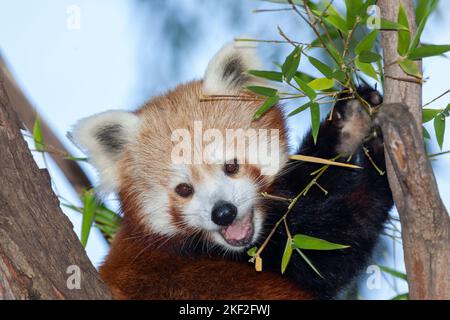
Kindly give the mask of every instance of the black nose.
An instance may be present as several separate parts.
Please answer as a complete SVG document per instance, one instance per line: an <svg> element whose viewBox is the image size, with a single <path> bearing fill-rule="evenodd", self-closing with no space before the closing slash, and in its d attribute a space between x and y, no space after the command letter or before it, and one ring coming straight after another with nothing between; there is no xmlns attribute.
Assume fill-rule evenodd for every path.
<svg viewBox="0 0 450 320"><path fill-rule="evenodd" d="M220 201L216 202L212 210L212 221L216 224L222 226L227 226L231 224L234 220L235 219L237 214L237 210L236 206L229 202L224 201L220 200Z"/></svg>

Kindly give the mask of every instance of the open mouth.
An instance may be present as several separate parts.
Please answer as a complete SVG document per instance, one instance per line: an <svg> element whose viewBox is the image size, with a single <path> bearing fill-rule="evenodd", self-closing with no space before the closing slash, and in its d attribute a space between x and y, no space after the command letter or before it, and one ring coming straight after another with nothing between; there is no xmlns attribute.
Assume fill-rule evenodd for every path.
<svg viewBox="0 0 450 320"><path fill-rule="evenodd" d="M232 224L228 226L222 228L218 231L227 243L233 246L240 247L250 244L253 238L254 231L253 220L253 212L242 219L236 221Z"/></svg>

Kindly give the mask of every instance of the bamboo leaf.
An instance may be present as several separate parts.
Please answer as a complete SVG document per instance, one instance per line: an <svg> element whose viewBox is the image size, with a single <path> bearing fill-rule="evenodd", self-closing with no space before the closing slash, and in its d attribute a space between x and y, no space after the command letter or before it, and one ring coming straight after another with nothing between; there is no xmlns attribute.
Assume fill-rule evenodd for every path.
<svg viewBox="0 0 450 320"><path fill-rule="evenodd" d="M369 63L365 63L360 61L359 56L358 56L355 61L355 64L358 69L365 74L370 77L376 80L378 80L378 77L376 72L373 66Z"/></svg>
<svg viewBox="0 0 450 320"><path fill-rule="evenodd" d="M324 16L322 12L315 10L311 10L314 12L319 16L322 15L324 20L345 34L348 33L347 22L336 10L331 4L325 14Z"/></svg>
<svg viewBox="0 0 450 320"><path fill-rule="evenodd" d="M303 259L311 268L314 272L322 278L324 279L324 278L319 271L307 257L300 249L296 248L295 249Z"/></svg>
<svg viewBox="0 0 450 320"><path fill-rule="evenodd" d="M422 112L423 116L423 120L422 123L426 123L434 119L442 110L436 109L423 109Z"/></svg>
<svg viewBox="0 0 450 320"><path fill-rule="evenodd" d="M407 277L406 274L391 268L385 266L381 266L381 265L379 266L382 271L387 273L397 278L407 281Z"/></svg>
<svg viewBox="0 0 450 320"><path fill-rule="evenodd" d="M333 76L333 72L331 68L319 60L313 57L308 57L310 63L326 77L328 78L332 78Z"/></svg>
<svg viewBox="0 0 450 320"><path fill-rule="evenodd" d="M288 237L286 244L284 252L282 257L281 266L281 272L283 275L291 259L293 250L292 245L292 240L289 238Z"/></svg>
<svg viewBox="0 0 450 320"><path fill-rule="evenodd" d="M256 112L253 117L254 119L258 119L272 107L278 103L279 101L279 96L271 96L266 99L262 105Z"/></svg>
<svg viewBox="0 0 450 320"><path fill-rule="evenodd" d="M355 52L357 55L361 53L363 51L368 51L372 50L373 47L379 33L379 30L374 29L376 30L371 31L368 35L363 38L360 43L356 46L355 51Z"/></svg>
<svg viewBox="0 0 450 320"><path fill-rule="evenodd" d="M374 52L365 50L363 50L359 55L359 60L364 63L371 63L376 62L382 59L382 57L378 54Z"/></svg>
<svg viewBox="0 0 450 320"><path fill-rule="evenodd" d="M260 86L247 86L246 89L258 95L271 97L269 96L274 96L277 94L277 90L272 88Z"/></svg>
<svg viewBox="0 0 450 320"><path fill-rule="evenodd" d="M45 150L45 147L43 139L43 136L39 119L36 115L33 128L33 135L35 150L42 152L46 151Z"/></svg>
<svg viewBox="0 0 450 320"><path fill-rule="evenodd" d="M292 78L295 74L298 68L300 61L301 56L302 48L297 46L294 49L286 58L285 61L282 66L282 72L287 82L290 82Z"/></svg>
<svg viewBox="0 0 450 320"><path fill-rule="evenodd" d="M311 106L312 102L310 101L306 103L298 108L294 110L288 114L288 117L291 117L300 113L307 109Z"/></svg>
<svg viewBox="0 0 450 320"><path fill-rule="evenodd" d="M444 138L445 133L445 129L446 121L445 123L446 118L442 115L439 115L434 118L434 127L437 141L440 148L442 151Z"/></svg>
<svg viewBox="0 0 450 320"><path fill-rule="evenodd" d="M412 60L416 60L428 57L437 56L446 53L446 52L450 51L450 45L424 45L412 50L408 56L408 58Z"/></svg>
<svg viewBox="0 0 450 320"><path fill-rule="evenodd" d="M342 249L349 248L349 246L340 244L333 243L322 239L301 234L298 234L293 237L293 244L294 248L302 249L315 250L337 250Z"/></svg>
<svg viewBox="0 0 450 320"><path fill-rule="evenodd" d="M85 191L82 196L83 200L83 216L82 220L81 239L81 243L85 248L87 243L90 232L94 219L97 205L93 189L88 190L90 191Z"/></svg>
<svg viewBox="0 0 450 320"><path fill-rule="evenodd" d="M426 139L431 140L431 136L426 128L423 126L423 137Z"/></svg>
<svg viewBox="0 0 450 320"><path fill-rule="evenodd" d="M308 86L315 90L322 91L329 89L334 87L334 81L333 79L325 78L318 78L308 83Z"/></svg>
<svg viewBox="0 0 450 320"><path fill-rule="evenodd" d="M312 102L310 108L311 117L312 133L314 142L316 145L320 126L320 107L318 103L314 102Z"/></svg>
<svg viewBox="0 0 450 320"><path fill-rule="evenodd" d="M363 5L363 1L361 0L345 0L346 8L347 12L346 13L346 17L347 29L349 30L352 28L356 21L356 17L357 17Z"/></svg>
<svg viewBox="0 0 450 320"><path fill-rule="evenodd" d="M257 248L255 247L253 247L247 250L247 254L251 257L254 257L257 251Z"/></svg>
<svg viewBox="0 0 450 320"><path fill-rule="evenodd" d="M415 10L416 22L418 26L421 22L426 13L429 4L429 0L417 0Z"/></svg>
<svg viewBox="0 0 450 320"><path fill-rule="evenodd" d="M391 300L409 300L409 294L407 293L402 293L404 294L400 294L392 298Z"/></svg>
<svg viewBox="0 0 450 320"><path fill-rule="evenodd" d="M391 21L381 18L380 21L380 29L383 30L403 30L407 31L409 29L407 28L401 24Z"/></svg>
<svg viewBox="0 0 450 320"><path fill-rule="evenodd" d="M256 70L248 70L247 73L254 76L265 79L278 82L282 82L283 77L282 73L274 71Z"/></svg>
<svg viewBox="0 0 450 320"><path fill-rule="evenodd" d="M413 39L410 46L409 53L410 53L417 47L420 42L420 39L427 21L430 15L435 8L438 2L437 0L430 0L427 8L424 13L418 26L417 30Z"/></svg>
<svg viewBox="0 0 450 320"><path fill-rule="evenodd" d="M421 78L421 74L419 69L417 65L414 61L407 59L400 61L399 64L403 71L409 75L414 76L418 78Z"/></svg>
<svg viewBox="0 0 450 320"><path fill-rule="evenodd" d="M406 27L408 29L406 30L399 30L398 33L398 45L397 49L398 53L402 56L405 56L408 52L408 51L410 44L411 39L410 38L409 23L407 14L402 2L400 5L398 16L398 23Z"/></svg>
<svg viewBox="0 0 450 320"><path fill-rule="evenodd" d="M301 90L305 93L306 97L307 95L312 102L317 96L317 94L314 89L313 89L304 81L299 77L298 76L294 76L294 79L299 86Z"/></svg>
<svg viewBox="0 0 450 320"><path fill-rule="evenodd" d="M297 160L306 162L317 163L321 164L337 166L350 168L357 169L362 169L362 167L355 165L347 163L338 162L331 160L316 157L300 155L291 155L289 158L293 160Z"/></svg>

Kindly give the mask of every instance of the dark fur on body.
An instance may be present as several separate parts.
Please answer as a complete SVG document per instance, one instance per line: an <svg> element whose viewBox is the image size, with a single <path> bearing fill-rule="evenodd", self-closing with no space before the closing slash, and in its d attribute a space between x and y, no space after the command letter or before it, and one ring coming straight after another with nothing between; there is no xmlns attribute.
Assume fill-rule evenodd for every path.
<svg viewBox="0 0 450 320"><path fill-rule="evenodd" d="M295 251L286 272L286 277L290 278L305 290L312 293L317 298L332 298L356 277L366 265L386 221L393 202L386 175L380 175L365 155L361 145L353 154L351 163L361 166L362 170L331 167L316 181L328 192L327 196L316 186L312 187L307 194L298 201L288 217L288 223L291 234L304 234L340 244L349 245L348 249L325 251L301 250L322 274L323 279L315 273ZM297 154L313 156L328 159L334 158L338 153L335 148L339 143L341 121L345 121L347 116L346 101L342 100L334 106L333 121L323 120L316 145L309 131L298 150ZM314 178L310 174L320 168L321 165L295 161L291 161L285 174L276 180L272 193L280 197L293 198ZM285 230L281 225L262 255L265 268L279 273L281 260L287 238ZM385 170L385 164L382 138L376 137L365 143L373 160L381 170ZM281 201L267 201L269 217L266 221L267 233L271 230L273 225L287 209L287 204ZM367 88L359 88L359 95L369 102L381 103L381 97L377 92ZM337 160L345 161L348 156Z"/></svg>

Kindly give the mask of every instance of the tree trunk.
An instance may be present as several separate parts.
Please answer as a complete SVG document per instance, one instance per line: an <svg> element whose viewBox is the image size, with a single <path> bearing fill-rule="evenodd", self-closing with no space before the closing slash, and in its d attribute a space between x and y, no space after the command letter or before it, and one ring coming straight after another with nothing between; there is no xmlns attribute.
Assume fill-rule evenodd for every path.
<svg viewBox="0 0 450 320"><path fill-rule="evenodd" d="M71 160L64 158L69 154L63 144L52 131L46 123L44 119L40 118L40 125L46 147L50 146L60 154L52 155L52 157L55 162L78 195L81 195L83 189L88 189L92 187L92 185L85 173L76 161ZM5 63L0 54L0 72L2 72L5 77L4 86L9 98L10 102L18 116L20 120L30 132L32 132L35 119L37 115L36 111L20 89L7 68Z"/></svg>
<svg viewBox="0 0 450 320"><path fill-rule="evenodd" d="M58 199L52 191L49 176L46 170L39 170L20 132L20 125L12 104L5 90L6 76L0 71L0 249L0 299L111 299L110 292L92 265L74 232L70 222L60 209Z"/></svg>
<svg viewBox="0 0 450 320"><path fill-rule="evenodd" d="M411 299L450 299L450 222L448 214L440 198L433 172L425 151L422 133L422 107L421 84L404 73L397 63L393 63L400 58L397 52L397 31L383 31L382 36L382 46L384 51L385 75L384 100L385 105L378 116L378 121L382 129L385 141L388 177L396 206L400 216L405 262ZM393 21L397 21L400 0L379 0L378 4L381 9L381 17ZM402 0L409 18L412 39L416 29L414 8L412 0Z"/></svg>

